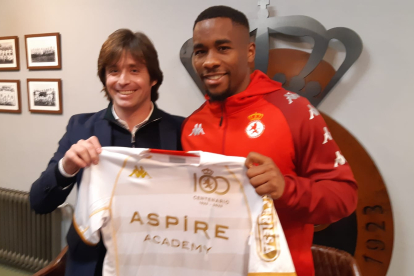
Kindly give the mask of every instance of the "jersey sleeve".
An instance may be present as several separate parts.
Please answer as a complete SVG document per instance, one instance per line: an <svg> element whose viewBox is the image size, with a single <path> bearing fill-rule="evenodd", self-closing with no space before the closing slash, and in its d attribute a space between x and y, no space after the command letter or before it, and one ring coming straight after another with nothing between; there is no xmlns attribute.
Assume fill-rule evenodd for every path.
<svg viewBox="0 0 414 276"><path fill-rule="evenodd" d="M287 208L295 221L314 224L331 223L349 215L355 210L357 202L357 185L350 167L331 135L325 122L318 110L310 104L307 98L299 97L279 99L277 105L284 114L290 128L294 145L296 174L285 175L285 191L281 198L275 201L276 210ZM291 95L294 93L285 91Z"/></svg>
<svg viewBox="0 0 414 276"><path fill-rule="evenodd" d="M113 185L106 179L108 179L107 175L110 170L108 170L108 162L105 162L105 157L102 153L98 165L93 165L84 169L78 192L78 196L73 220L75 228L79 235L86 244L90 245L94 245L98 243L100 239L99 231L105 222L109 217L109 209Z"/></svg>
<svg viewBox="0 0 414 276"><path fill-rule="evenodd" d="M263 196L258 199L260 206L253 207L252 228L252 232L249 243L250 248L249 257L248 276L273 275L296 276L295 268L293 263L288 245L280 222L273 204L273 200L267 196Z"/></svg>

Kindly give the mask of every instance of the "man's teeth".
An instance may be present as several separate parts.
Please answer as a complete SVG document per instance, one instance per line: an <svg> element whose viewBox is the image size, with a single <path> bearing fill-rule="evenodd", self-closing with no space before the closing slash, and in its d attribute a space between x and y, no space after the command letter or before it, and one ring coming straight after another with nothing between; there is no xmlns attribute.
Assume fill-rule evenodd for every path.
<svg viewBox="0 0 414 276"><path fill-rule="evenodd" d="M122 95L128 95L133 93L135 91L120 91L118 92Z"/></svg>
<svg viewBox="0 0 414 276"><path fill-rule="evenodd" d="M209 79L216 80L222 77L224 75L215 75L213 76L208 76L205 78Z"/></svg>

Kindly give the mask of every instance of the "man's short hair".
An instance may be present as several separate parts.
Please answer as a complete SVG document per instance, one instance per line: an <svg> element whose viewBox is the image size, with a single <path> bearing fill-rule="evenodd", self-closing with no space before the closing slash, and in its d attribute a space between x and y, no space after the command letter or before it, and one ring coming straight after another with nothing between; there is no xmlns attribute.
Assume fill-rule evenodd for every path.
<svg viewBox="0 0 414 276"><path fill-rule="evenodd" d="M247 28L248 32L250 30L248 20L246 16L241 12L237 10L227 6L219 5L221 6L213 6L206 9L202 12L199 15L195 21L193 28L193 31L198 22L209 19L218 18L222 17L223 18L227 18L231 19L233 23L236 23L241 25Z"/></svg>
<svg viewBox="0 0 414 276"><path fill-rule="evenodd" d="M111 99L106 87L106 74L105 70L107 66L113 65L117 63L125 51L130 53L135 60L144 64L147 68L151 81L156 81L156 83L151 89L151 101L155 102L159 98L158 89L163 80L163 74L159 66L158 55L152 43L145 34L138 32L134 33L128 29L119 29L111 34L104 43L101 48L98 60L98 76L103 84L106 97L110 100Z"/></svg>

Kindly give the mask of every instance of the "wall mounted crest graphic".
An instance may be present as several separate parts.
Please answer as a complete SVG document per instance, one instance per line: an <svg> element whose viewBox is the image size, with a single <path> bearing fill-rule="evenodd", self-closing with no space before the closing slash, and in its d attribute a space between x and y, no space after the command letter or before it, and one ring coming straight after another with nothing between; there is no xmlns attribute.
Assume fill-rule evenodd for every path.
<svg viewBox="0 0 414 276"><path fill-rule="evenodd" d="M259 0L259 4L260 8L257 20L249 21L250 27L251 35L255 37L256 47L255 68L267 74L271 78L282 83L286 89L299 94L305 97L315 106L319 104L325 96L329 93L339 80L359 57L362 51L362 42L359 36L353 31L347 28L342 27L338 27L327 30L321 23L311 17L299 15L269 18L267 7L269 0ZM309 37L313 39L314 43L314 47L307 61L300 70L297 75L290 77L283 73L283 69L275 68L273 62L277 62L278 56L292 55L292 49L270 49L270 37L277 37L278 34L296 37ZM333 75L329 82L325 84L305 79L323 62L323 58L328 49L329 42L333 39L336 39L342 43L346 51L346 56L343 62ZM192 66L192 60L193 43L191 38L183 44L180 53L180 58L182 63L203 94L205 93L203 85ZM331 71L335 71L331 65Z"/></svg>
<svg viewBox="0 0 414 276"><path fill-rule="evenodd" d="M282 83L284 88L307 98L314 106L318 106L359 57L362 51L362 40L353 30L343 27L336 27L328 30L319 22L311 17L300 15L277 17L269 17L268 7L270 0L258 0L259 10L258 19L249 21L250 25L250 33L256 44L256 54L255 61L250 68L260 70L271 78ZM329 128L332 135L352 169L359 186L358 193L358 205L356 210L351 216L329 225L315 225L314 243L345 250L355 257L363 276L385 276L390 262L393 246L394 228L391 204L385 184L375 164L367 152L361 145L345 128L325 114L321 113ZM311 38L314 45L310 53L304 51L288 48L271 48L271 40L279 36L300 38L304 37ZM180 51L180 60L202 93L205 94L205 88L192 65L193 43L191 37L183 45ZM335 39L341 42L345 51L345 58L336 71L333 66L323 59L329 48L329 42Z"/></svg>

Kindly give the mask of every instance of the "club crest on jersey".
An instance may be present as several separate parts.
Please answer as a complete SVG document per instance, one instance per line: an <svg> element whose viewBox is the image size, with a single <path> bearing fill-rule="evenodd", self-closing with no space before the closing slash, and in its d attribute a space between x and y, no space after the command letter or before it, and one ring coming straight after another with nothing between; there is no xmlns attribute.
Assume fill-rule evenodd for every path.
<svg viewBox="0 0 414 276"><path fill-rule="evenodd" d="M220 176L213 176L213 171L207 168L202 170L204 175L201 176L197 182L197 177L195 173L194 176L194 192L197 192L197 187L199 187L203 192L208 194L215 193L219 195L225 195L230 189L230 184L228 180L224 177Z"/></svg>
<svg viewBox="0 0 414 276"><path fill-rule="evenodd" d="M261 120L264 115L260 113L255 112L255 113L248 116L248 118L251 122L248 125L245 130L247 135L251 138L256 138L258 137L264 132L265 128L264 124L261 121Z"/></svg>

